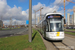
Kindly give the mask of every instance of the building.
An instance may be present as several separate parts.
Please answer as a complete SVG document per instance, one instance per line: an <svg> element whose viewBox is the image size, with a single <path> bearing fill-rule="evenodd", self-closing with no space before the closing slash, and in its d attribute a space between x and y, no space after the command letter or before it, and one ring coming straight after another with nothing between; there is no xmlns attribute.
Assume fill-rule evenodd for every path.
<svg viewBox="0 0 75 50"><path fill-rule="evenodd" d="M75 11L72 16L71 14L70 16L70 13L67 13L67 26L75 26Z"/></svg>
<svg viewBox="0 0 75 50"><path fill-rule="evenodd" d="M70 13L67 13L67 26L75 27L75 5L73 8L73 14L71 16Z"/></svg>
<svg viewBox="0 0 75 50"><path fill-rule="evenodd" d="M70 23L70 13L67 13L67 24L69 27Z"/></svg>
<svg viewBox="0 0 75 50"><path fill-rule="evenodd" d="M75 26L75 11L73 15L74 24Z"/></svg>
<svg viewBox="0 0 75 50"><path fill-rule="evenodd" d="M0 20L0 30L3 26L3 22L4 21Z"/></svg>

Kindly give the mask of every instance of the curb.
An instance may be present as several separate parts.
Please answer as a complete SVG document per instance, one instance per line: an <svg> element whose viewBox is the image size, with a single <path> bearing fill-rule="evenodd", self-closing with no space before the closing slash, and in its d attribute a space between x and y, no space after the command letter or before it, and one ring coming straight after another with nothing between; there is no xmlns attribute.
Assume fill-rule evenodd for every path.
<svg viewBox="0 0 75 50"><path fill-rule="evenodd" d="M46 50L47 50L47 47L46 46L43 38L39 31L37 30L39 33L41 37L46 48Z"/></svg>

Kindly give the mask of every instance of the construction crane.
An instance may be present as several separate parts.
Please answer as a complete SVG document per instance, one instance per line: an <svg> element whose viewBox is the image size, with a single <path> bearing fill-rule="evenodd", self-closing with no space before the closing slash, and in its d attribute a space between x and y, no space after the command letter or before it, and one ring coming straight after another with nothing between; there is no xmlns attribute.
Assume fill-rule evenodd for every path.
<svg viewBox="0 0 75 50"><path fill-rule="evenodd" d="M66 18L65 17L66 16L65 13L66 15L65 10L65 1L67 1L75 4L75 2L73 2L70 0L64 0L63 2L64 4L64 22ZM64 25L66 25L65 23ZM75 13L75 10L74 11Z"/></svg>
<svg viewBox="0 0 75 50"><path fill-rule="evenodd" d="M39 12L34 10L35 16L35 28L36 26L36 12Z"/></svg>
<svg viewBox="0 0 75 50"><path fill-rule="evenodd" d="M73 9L68 9L69 10L74 12L75 14L75 7L74 5ZM67 10L67 9L66 9L66 10Z"/></svg>
<svg viewBox="0 0 75 50"><path fill-rule="evenodd" d="M35 15L35 28L36 26L36 12L40 11L40 21L41 19L41 11L43 8L44 7L41 8L40 6L40 9L36 11L34 9Z"/></svg>
<svg viewBox="0 0 75 50"><path fill-rule="evenodd" d="M70 0L65 0L67 1L75 4L75 2L74 2Z"/></svg>
<svg viewBox="0 0 75 50"><path fill-rule="evenodd" d="M36 11L40 11L40 21L41 19L41 11L43 8L44 7L40 7L40 9Z"/></svg>

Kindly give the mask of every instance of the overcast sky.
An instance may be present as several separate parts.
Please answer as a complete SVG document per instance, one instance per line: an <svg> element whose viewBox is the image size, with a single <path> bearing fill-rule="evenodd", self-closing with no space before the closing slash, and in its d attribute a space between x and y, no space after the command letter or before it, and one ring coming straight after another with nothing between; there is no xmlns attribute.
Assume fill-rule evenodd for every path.
<svg viewBox="0 0 75 50"><path fill-rule="evenodd" d="M29 0L0 0L0 20L2 16L3 23L6 25L9 25L10 21L9 23L10 19L11 17L12 19L12 24L16 24L14 23L21 24L25 24L26 20L28 20L29 14ZM41 8L39 7L43 7L45 9L42 9L42 15L44 15L46 13L55 11L60 12L63 16L64 10L63 12L64 7L63 4L63 0L32 0L32 23L36 22L35 21L34 18L35 20L34 15L35 14L33 10L37 10ZM75 6L75 4L71 3L70 3L66 1L66 16L67 18L67 13L73 14L73 11L69 10L74 8L72 7ZM37 19L40 15L40 12L37 12L36 17L36 21ZM71 0L74 2L75 2L75 0Z"/></svg>

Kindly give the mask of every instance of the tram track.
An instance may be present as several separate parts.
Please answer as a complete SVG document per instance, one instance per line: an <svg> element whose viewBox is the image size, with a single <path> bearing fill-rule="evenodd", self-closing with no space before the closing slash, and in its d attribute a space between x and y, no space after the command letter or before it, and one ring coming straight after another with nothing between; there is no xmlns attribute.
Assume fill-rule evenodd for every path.
<svg viewBox="0 0 75 50"><path fill-rule="evenodd" d="M56 50L75 50L63 42L51 42L53 45L55 49L56 47Z"/></svg>
<svg viewBox="0 0 75 50"><path fill-rule="evenodd" d="M65 40L64 38L63 42L57 41L51 41L47 39L44 39L42 36L40 31L38 31L40 34L46 47L47 49L45 50L75 50L75 41L74 43L75 39L74 41L75 36L65 34Z"/></svg>
<svg viewBox="0 0 75 50"><path fill-rule="evenodd" d="M62 42L62 44L64 44L64 45L72 50L75 50L69 46L68 45Z"/></svg>

